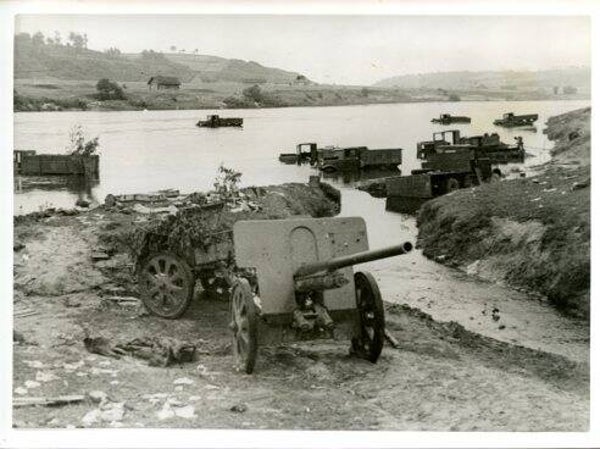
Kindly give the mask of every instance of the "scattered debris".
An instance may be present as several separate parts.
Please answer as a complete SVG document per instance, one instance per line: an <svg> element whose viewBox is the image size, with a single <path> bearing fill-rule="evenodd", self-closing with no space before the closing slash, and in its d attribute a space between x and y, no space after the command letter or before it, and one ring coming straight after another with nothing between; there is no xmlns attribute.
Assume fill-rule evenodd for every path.
<svg viewBox="0 0 600 449"><path fill-rule="evenodd" d="M178 385L190 385L194 383L195 382L191 379L184 377L180 378L178 378L173 381L173 384Z"/></svg>
<svg viewBox="0 0 600 449"><path fill-rule="evenodd" d="M14 391L15 393L20 395L24 395L28 393L28 390L26 388L22 387L17 387Z"/></svg>
<svg viewBox="0 0 600 449"><path fill-rule="evenodd" d="M106 252L103 250L96 250L91 252L91 259L94 261L108 260L111 256Z"/></svg>
<svg viewBox="0 0 600 449"><path fill-rule="evenodd" d="M23 308L14 311L13 316L16 318L21 318L35 315L39 314L39 311L33 309L27 308Z"/></svg>
<svg viewBox="0 0 600 449"><path fill-rule="evenodd" d="M388 329L385 329L384 332L385 337L392 347L396 349L400 347L400 344L398 340L390 333Z"/></svg>
<svg viewBox="0 0 600 449"><path fill-rule="evenodd" d="M68 396L51 397L47 398L43 397L15 398L13 401L13 407L34 406L59 406L76 403L82 402L86 399L84 395L66 395Z"/></svg>
<svg viewBox="0 0 600 449"><path fill-rule="evenodd" d="M90 205L91 204L90 201L89 201L79 198L75 203L76 206L84 208L88 208Z"/></svg>
<svg viewBox="0 0 600 449"><path fill-rule="evenodd" d="M247 405L243 404L237 404L231 407L230 410L230 411L238 413L243 413L247 411Z"/></svg>
<svg viewBox="0 0 600 449"><path fill-rule="evenodd" d="M130 306L135 306L140 304L140 302L139 298L134 297L130 296L112 296L108 297L103 297L102 300L105 301L109 301L113 303L127 307Z"/></svg>
<svg viewBox="0 0 600 449"><path fill-rule="evenodd" d="M196 417L195 410L195 408L191 405L186 405L188 406L180 407L174 407L173 410L174 411L176 416L187 419L190 419Z"/></svg>
<svg viewBox="0 0 600 449"><path fill-rule="evenodd" d="M572 186L572 190L576 190L585 188L590 186L591 180L592 179L588 178L583 181L574 182Z"/></svg>
<svg viewBox="0 0 600 449"><path fill-rule="evenodd" d="M500 316L499 314L500 310L498 308L494 307L492 311L492 317L493 321L498 321L500 320Z"/></svg>
<svg viewBox="0 0 600 449"><path fill-rule="evenodd" d="M36 381L41 382L49 382L58 379L58 377L52 373L48 372L38 371L36 374Z"/></svg>
<svg viewBox="0 0 600 449"><path fill-rule="evenodd" d="M25 248L26 246L22 242L14 241L13 246L13 250L14 252L18 252Z"/></svg>
<svg viewBox="0 0 600 449"><path fill-rule="evenodd" d="M63 368L68 371L73 371L78 369L84 366L85 364L86 363L82 360L79 361L74 363L67 363L63 364Z"/></svg>
<svg viewBox="0 0 600 449"><path fill-rule="evenodd" d="M26 342L26 340L24 336L19 332L15 330L13 330L13 342L17 343L18 344L25 344Z"/></svg>
<svg viewBox="0 0 600 449"><path fill-rule="evenodd" d="M28 389L32 389L37 388L42 384L39 382L30 380L26 380L28 381L25 381L25 387Z"/></svg>
<svg viewBox="0 0 600 449"><path fill-rule="evenodd" d="M128 342L113 344L105 337L92 337L86 336L84 339L84 345L89 352L116 358L127 355L147 360L150 366L157 366L166 367L176 363L184 363L194 361L196 350L196 345L188 342L183 342L173 338L163 337L149 337L137 338Z"/></svg>
<svg viewBox="0 0 600 449"><path fill-rule="evenodd" d="M88 397L90 398L92 402L97 403L102 403L106 402L108 397L107 394L101 391L92 391L88 393Z"/></svg>

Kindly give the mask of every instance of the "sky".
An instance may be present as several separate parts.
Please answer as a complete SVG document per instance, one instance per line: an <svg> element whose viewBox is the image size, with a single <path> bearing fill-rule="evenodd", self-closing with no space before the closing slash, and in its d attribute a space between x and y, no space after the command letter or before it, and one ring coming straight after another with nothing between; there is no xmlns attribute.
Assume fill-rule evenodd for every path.
<svg viewBox="0 0 600 449"><path fill-rule="evenodd" d="M139 52L145 49L167 52L172 45L190 52L196 49L202 54L256 61L263 65L299 72L320 83L354 84L368 85L385 78L398 75L443 71L522 70L537 70L573 66L590 65L590 18L582 16L420 16L230 15L46 15L20 14L15 19L15 32L42 32L50 37L58 30L64 38L72 31L88 34L88 48L101 50L116 46L123 52Z"/></svg>

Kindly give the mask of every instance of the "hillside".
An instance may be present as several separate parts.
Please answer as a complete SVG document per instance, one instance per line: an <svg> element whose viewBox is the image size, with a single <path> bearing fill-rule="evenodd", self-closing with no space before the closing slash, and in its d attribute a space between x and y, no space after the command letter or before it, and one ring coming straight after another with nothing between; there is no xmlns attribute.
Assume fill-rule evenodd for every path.
<svg viewBox="0 0 600 449"><path fill-rule="evenodd" d="M237 59L229 59L213 56L189 54L182 54L170 53L164 55L168 60L174 63L183 65L187 67L192 71L193 75L192 84L194 81L209 82L222 81L246 83L256 83L260 84L265 83L283 84L296 81L297 77L302 76L298 73L286 71L280 69L263 66L256 62L250 60L249 62Z"/></svg>
<svg viewBox="0 0 600 449"><path fill-rule="evenodd" d="M49 43L41 39L35 39L23 32L15 37L14 60L14 79L90 80L96 81L102 78L108 78L120 82L137 82L146 81L153 75L170 75L179 77L184 83L211 82L235 82L252 84L257 83L289 83L295 81L300 74L262 66L256 62L222 58L214 56L187 54L164 54L150 50L137 54L123 54L115 49L103 52L88 49L80 45Z"/></svg>
<svg viewBox="0 0 600 449"><path fill-rule="evenodd" d="M554 93L554 87L558 87L558 94L564 94L563 88L570 86L575 87L581 94L590 94L591 73L589 67L572 68L540 71L495 71L473 72L466 71L429 73L398 76L385 79L378 82L374 86L385 88L436 88L450 90L484 90L521 91L542 90Z"/></svg>

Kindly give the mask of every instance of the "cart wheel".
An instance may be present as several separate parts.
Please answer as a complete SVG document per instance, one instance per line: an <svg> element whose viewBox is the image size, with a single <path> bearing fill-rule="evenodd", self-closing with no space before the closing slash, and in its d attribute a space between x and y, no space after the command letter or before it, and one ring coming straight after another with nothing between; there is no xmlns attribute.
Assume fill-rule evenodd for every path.
<svg viewBox="0 0 600 449"><path fill-rule="evenodd" d="M187 309L192 299L194 287L194 278L188 265L181 258L169 253L160 253L150 256L143 265L139 274L139 283L142 301L149 311L158 316L171 319L181 316Z"/></svg>
<svg viewBox="0 0 600 449"><path fill-rule="evenodd" d="M233 284L231 296L231 322L230 326L233 332L233 339L232 343L235 366L238 370L250 374L253 372L257 354L257 319L258 311L253 299L253 296L249 282L245 279L237 279Z"/></svg>
<svg viewBox="0 0 600 449"><path fill-rule="evenodd" d="M385 324L383 302L379 288L375 280L371 274L367 272L357 272L354 276L356 295L356 302L360 320L360 336L353 338L352 343L352 349L354 353L374 363L378 360L383 347L385 336Z"/></svg>

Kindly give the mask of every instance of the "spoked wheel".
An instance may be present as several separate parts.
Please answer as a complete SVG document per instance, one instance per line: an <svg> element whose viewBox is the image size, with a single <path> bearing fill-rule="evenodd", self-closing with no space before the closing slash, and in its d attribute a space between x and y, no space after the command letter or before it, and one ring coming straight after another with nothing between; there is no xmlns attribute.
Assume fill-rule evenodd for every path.
<svg viewBox="0 0 600 449"><path fill-rule="evenodd" d="M242 371L248 374L252 373L255 365L257 353L257 324L258 310L256 304L254 303L252 291L249 282L245 279L237 279L233 284L231 296L231 321L230 326L233 332L233 339L232 343L235 366L237 370Z"/></svg>
<svg viewBox="0 0 600 449"><path fill-rule="evenodd" d="M374 363L378 360L383 347L385 336L385 323L383 303L379 288L375 280L371 274L367 272L357 272L354 276L356 295L356 302L360 320L360 335L353 338L352 343L353 352L362 357Z"/></svg>
<svg viewBox="0 0 600 449"><path fill-rule="evenodd" d="M160 317L172 319L181 316L187 309L192 299L194 287L194 278L188 265L178 257L169 253L158 253L150 257L143 265L139 274L139 283L142 301L150 312Z"/></svg>

